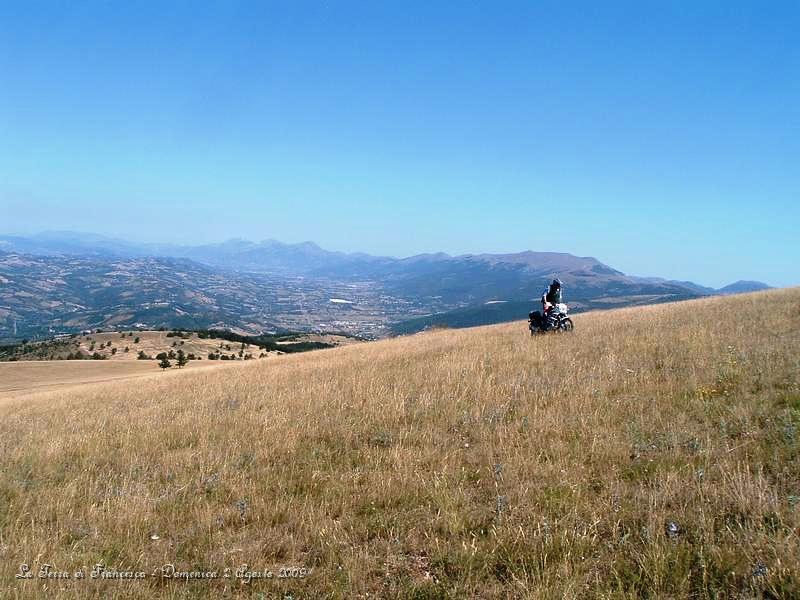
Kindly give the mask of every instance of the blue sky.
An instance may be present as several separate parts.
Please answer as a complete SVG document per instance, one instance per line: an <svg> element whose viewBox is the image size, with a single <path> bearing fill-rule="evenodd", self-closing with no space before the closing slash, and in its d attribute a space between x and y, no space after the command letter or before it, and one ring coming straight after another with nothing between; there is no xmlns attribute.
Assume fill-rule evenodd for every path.
<svg viewBox="0 0 800 600"><path fill-rule="evenodd" d="M373 2L0 2L0 233L30 233L51 228L89 231L141 241L210 242L230 238L312 240L329 249L399 255L442 250L452 253L542 250L591 255L623 271L721 285L743 277L779 285L800 284L800 35L800 5L795 2Z"/></svg>

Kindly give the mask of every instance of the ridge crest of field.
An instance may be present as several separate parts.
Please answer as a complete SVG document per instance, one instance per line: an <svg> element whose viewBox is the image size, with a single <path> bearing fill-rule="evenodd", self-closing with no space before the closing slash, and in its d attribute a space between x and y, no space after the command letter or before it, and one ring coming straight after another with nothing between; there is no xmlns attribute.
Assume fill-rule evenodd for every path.
<svg viewBox="0 0 800 600"><path fill-rule="evenodd" d="M298 564L312 569L309 577L251 590L299 597L376 595L382 597L550 597L552 589L595 596L798 596L799 590L800 391L797 350L800 346L800 288L576 315L574 334L529 337L524 322L426 333L318 352L137 380L135 385L104 383L67 393L53 392L0 403L0 490L0 540L15 540L1 548L0 582L11 582L19 563L46 550L48 560L65 566L103 561L115 568L162 565L222 567L243 563L259 568ZM182 589L161 590L162 582L148 581L137 587L99 581L91 593L110 598L142 598L171 593L218 598L225 582L181 582ZM41 582L13 583L32 595ZM64 597L80 589L75 582L63 584Z"/></svg>
<svg viewBox="0 0 800 600"><path fill-rule="evenodd" d="M194 332L182 333L185 337L170 331L143 330L139 331L124 332L132 334L123 338L121 332L109 332L85 334L74 338L79 342L81 350L89 355L97 351L108 360L137 360L138 351L143 351L147 356L155 357L158 353L182 350L187 354L192 353L206 361L208 353L223 352L227 354L238 354L242 344L221 339L211 338L202 339ZM244 351L258 355L260 349L256 346L251 345ZM110 342L112 347L98 348L101 344L106 344ZM112 356L110 349L115 347L119 350ZM129 352L124 352L125 347L130 348ZM133 343L138 337L140 342ZM94 343L94 350L90 349Z"/></svg>
<svg viewBox="0 0 800 600"><path fill-rule="evenodd" d="M135 330L90 333L20 344L31 349L18 355L0 353L0 361L12 359L18 361L41 360L66 360L71 354L80 353L83 359L90 359L96 354L95 360L112 360L117 361L138 360L140 351L150 359L161 353L177 352L181 350L186 354L203 361L209 354L224 354L238 360L249 354L251 358L262 358L281 355L287 351L298 351L298 346L305 346L309 349L331 347L362 342L361 338L333 333L305 333L301 332L267 336L250 336L222 330L204 330L201 335L195 331Z"/></svg>
<svg viewBox="0 0 800 600"><path fill-rule="evenodd" d="M139 330L135 331L90 333L21 345L21 353L0 353L0 398L8 398L44 390L58 389L85 384L130 378L157 372L161 366L158 358L166 355L172 367L179 367L177 360L180 350L189 358L185 366L194 369L198 367L244 360L274 358L290 352L305 351L361 343L360 339L338 334L289 333L257 339L225 331L172 331ZM73 359L76 354L82 355L80 360Z"/></svg>

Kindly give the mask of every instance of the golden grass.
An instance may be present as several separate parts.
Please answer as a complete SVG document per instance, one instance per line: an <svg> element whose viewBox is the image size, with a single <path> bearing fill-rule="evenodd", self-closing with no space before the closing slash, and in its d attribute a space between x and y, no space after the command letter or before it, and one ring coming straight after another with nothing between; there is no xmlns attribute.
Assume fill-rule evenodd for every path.
<svg viewBox="0 0 800 600"><path fill-rule="evenodd" d="M320 597L496 598L800 596L800 383L800 290L794 289L579 315L574 334L530 338L523 323L426 334L236 365L37 395L0 404L0 590L3 597L115 598ZM150 576L141 581L13 579L21 562L71 571L101 563L113 569L151 571L166 562L183 571L234 569L243 563L260 570L295 565L312 569L304 579L172 581Z"/></svg>
<svg viewBox="0 0 800 600"><path fill-rule="evenodd" d="M0 400L36 393L101 382L122 380L160 373L158 361L125 360L121 361L113 360L97 361L93 360L69 361L26 361L0 362ZM183 368L192 369L228 365L214 361L191 361ZM124 385L136 385L128 382ZM178 370L175 366L172 371Z"/></svg>
<svg viewBox="0 0 800 600"><path fill-rule="evenodd" d="M127 361L123 364L107 361L21 361L19 362L0 362L0 399L71 385L129 377L145 373L150 374L158 371L158 364L152 361Z"/></svg>

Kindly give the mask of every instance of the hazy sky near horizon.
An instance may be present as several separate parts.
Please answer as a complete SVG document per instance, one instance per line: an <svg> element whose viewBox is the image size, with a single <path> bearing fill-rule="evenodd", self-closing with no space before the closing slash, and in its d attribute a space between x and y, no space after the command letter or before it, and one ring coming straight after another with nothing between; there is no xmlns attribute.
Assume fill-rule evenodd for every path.
<svg viewBox="0 0 800 600"><path fill-rule="evenodd" d="M800 5L796 2L498 2L468 0L448 2L0 2L0 233L30 233L50 229L89 231L139 241L212 242L234 237L316 242L328 249L398 255L442 250L451 253L560 251L593 256L627 273L689 279L715 287L739 278L763 280L774 285L800 284Z"/></svg>

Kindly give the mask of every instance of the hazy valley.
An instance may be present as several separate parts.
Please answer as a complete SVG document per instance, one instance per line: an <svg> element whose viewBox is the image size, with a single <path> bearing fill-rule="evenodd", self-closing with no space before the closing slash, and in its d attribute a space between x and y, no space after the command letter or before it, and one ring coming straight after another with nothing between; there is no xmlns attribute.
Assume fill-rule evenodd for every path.
<svg viewBox="0 0 800 600"><path fill-rule="evenodd" d="M678 300L725 292L686 282L628 276L590 257L578 257L563 253L531 252L456 256L429 254L400 259L326 251L313 244L256 243L241 241L195 247L133 244L86 234L52 233L26 238L0 235L0 340L11 341L98 329L217 328L252 334L288 331L341 332L369 339L417 331L431 325L465 326L494 323L523 318L535 305L543 287L556 275L565 282L568 302L575 311ZM740 282L732 291L750 291L767 287L757 282Z"/></svg>

